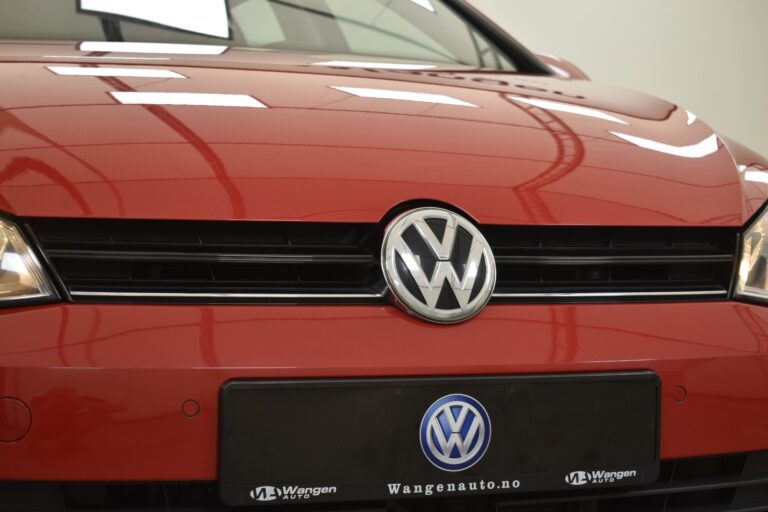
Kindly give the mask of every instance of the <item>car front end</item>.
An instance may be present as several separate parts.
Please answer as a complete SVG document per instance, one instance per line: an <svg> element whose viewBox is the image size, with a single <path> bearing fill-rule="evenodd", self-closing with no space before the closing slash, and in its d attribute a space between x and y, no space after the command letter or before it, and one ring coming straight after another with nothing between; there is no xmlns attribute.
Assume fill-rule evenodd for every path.
<svg viewBox="0 0 768 512"><path fill-rule="evenodd" d="M516 70L378 57L154 43L14 40L0 46L0 392L0 510L193 510L288 505L297 510L683 510L759 510L768 506L768 326L764 209L768 191L768 160L723 137L683 108L651 97L553 74L527 52ZM477 14L459 2L428 3L434 10L452 9L478 24ZM490 43L502 45L494 28L484 28Z"/></svg>

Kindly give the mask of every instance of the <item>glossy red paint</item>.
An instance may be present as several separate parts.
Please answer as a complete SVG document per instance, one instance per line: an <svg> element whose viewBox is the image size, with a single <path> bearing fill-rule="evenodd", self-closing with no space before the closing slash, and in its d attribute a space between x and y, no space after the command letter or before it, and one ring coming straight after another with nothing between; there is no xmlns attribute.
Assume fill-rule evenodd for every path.
<svg viewBox="0 0 768 512"><path fill-rule="evenodd" d="M760 211L765 204L768 193L768 159L767 159L746 147L730 139L723 138L733 157L738 169L743 191L742 195L745 202L744 211Z"/></svg>
<svg viewBox="0 0 768 512"><path fill-rule="evenodd" d="M312 65L330 57L235 50L213 57L152 56L168 60L122 60L79 52L74 43L1 43L3 85L0 97L0 210L20 216L376 222L394 205L417 198L451 203L485 224L742 226L768 198L768 184L748 179L747 170L767 172L768 162L736 144L720 142L708 126L679 107L650 97L575 80L440 68L416 72L331 68ZM195 480L216 478L218 392L229 379L502 374L648 369L659 373L663 383L662 456L668 458L768 449L768 309L759 306L724 302L553 306L491 306L471 322L453 327L435 326L414 319L391 307L244 307L57 305L0 311L0 351L0 394L28 403L33 425L23 440L0 444L0 480ZM266 109L118 104L109 92L245 93L266 104ZM187 79L58 77L47 65L169 68ZM476 107L363 98L335 90L335 86L445 95ZM191 399L200 404L198 415L184 414ZM674 400L677 386L686 387L687 399Z"/></svg>
<svg viewBox="0 0 768 512"><path fill-rule="evenodd" d="M196 219L237 219L377 222L391 207L408 200L431 199L453 204L474 216L479 222L500 224L741 225L754 213L755 206L747 201L732 156L703 121L690 123L686 112L679 107L645 95L563 78L477 72L467 69L398 71L333 68L313 65L329 56L231 50L219 56L155 56L166 60L115 60L111 54L85 60L74 44L20 44L0 43L4 80L0 119L0 208L21 216L110 217ZM246 94L271 107L263 109L119 104L109 93L118 91ZM187 79L77 77L56 75L46 67L60 62L76 66L114 66L170 69ZM472 107L356 97L332 87L352 87L445 95L477 106ZM695 159L669 154L697 145L706 147ZM627 141L627 135L657 146L652 150Z"/></svg>
<svg viewBox="0 0 768 512"><path fill-rule="evenodd" d="M222 383L235 378L279 379L324 377L501 374L647 369L657 372L663 381L662 456L667 458L768 449L768 308L725 302L721 303L545 306L490 306L473 321L449 328L427 324L389 307L201 307L56 305L0 313L0 332L14 332L0 344L3 393L13 395L30 404L33 420L31 432L18 443L0 445L0 479L85 480L191 480L216 478L218 393ZM184 416L180 407L188 398L200 402L201 413L192 420ZM689 395L683 404L674 399L674 387L684 384Z"/></svg>

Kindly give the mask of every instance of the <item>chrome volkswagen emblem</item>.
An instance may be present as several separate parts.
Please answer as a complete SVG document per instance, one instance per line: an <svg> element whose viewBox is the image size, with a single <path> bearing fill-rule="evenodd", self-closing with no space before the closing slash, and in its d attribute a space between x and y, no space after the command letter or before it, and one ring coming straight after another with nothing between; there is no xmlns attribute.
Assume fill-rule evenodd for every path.
<svg viewBox="0 0 768 512"><path fill-rule="evenodd" d="M493 254L482 233L468 220L451 211L435 208L423 208L407 212L394 220L387 229L382 250L382 263L385 279L397 301L408 311L424 319L438 323L455 323L467 320L480 312L491 298L496 280L496 269Z"/></svg>
<svg viewBox="0 0 768 512"><path fill-rule="evenodd" d="M490 419L486 411L479 401L467 395L453 394L439 399L428 409L421 423L420 434L421 447L428 460L437 467L445 471L456 472L470 468L482 459L486 452L490 443L491 431Z"/></svg>

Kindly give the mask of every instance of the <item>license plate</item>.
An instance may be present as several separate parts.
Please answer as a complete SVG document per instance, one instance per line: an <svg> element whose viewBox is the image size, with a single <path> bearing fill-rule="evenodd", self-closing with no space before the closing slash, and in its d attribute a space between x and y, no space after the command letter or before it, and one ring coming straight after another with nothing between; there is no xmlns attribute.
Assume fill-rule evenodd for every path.
<svg viewBox="0 0 768 512"><path fill-rule="evenodd" d="M402 499L543 491L593 489L650 484L659 477L659 441L660 381L655 374L648 372L492 377L228 382L221 390L219 477L221 497L230 506L242 506Z"/></svg>

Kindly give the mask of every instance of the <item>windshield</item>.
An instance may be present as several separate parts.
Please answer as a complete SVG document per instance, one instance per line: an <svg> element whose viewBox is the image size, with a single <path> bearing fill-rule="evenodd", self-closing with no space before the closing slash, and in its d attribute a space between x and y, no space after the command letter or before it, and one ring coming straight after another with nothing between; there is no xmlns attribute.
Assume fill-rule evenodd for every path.
<svg viewBox="0 0 768 512"><path fill-rule="evenodd" d="M0 37L6 39L26 39L98 42L103 41L220 45L234 47L382 57L467 66L483 69L514 71L515 67L503 52L441 0L1 0L0 5Z"/></svg>

